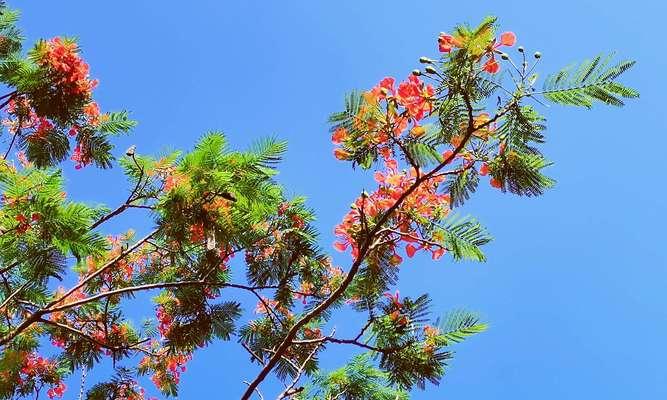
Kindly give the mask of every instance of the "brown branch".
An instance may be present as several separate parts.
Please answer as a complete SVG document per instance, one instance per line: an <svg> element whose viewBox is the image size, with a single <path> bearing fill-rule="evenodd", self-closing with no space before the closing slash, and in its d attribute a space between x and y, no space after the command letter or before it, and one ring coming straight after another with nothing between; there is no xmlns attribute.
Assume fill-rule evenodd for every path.
<svg viewBox="0 0 667 400"><path fill-rule="evenodd" d="M241 341L239 342L241 345L254 359L255 359L262 365L264 365L264 360L257 355L247 344Z"/></svg>
<svg viewBox="0 0 667 400"><path fill-rule="evenodd" d="M0 311L8 305L11 300L15 297L24 289L31 283L29 282L25 282L25 283L8 296L3 302L0 306Z"/></svg>
<svg viewBox="0 0 667 400"><path fill-rule="evenodd" d="M77 291L99 276L122 259L138 248L147 240L157 233L159 229L156 229L127 249L119 254L116 258L108 262L101 268L81 281L61 297L52 301L41 309L36 311L33 313L12 331L0 338L0 346L7 344L10 341L42 317L52 311L50 310Z"/></svg>
<svg viewBox="0 0 667 400"><path fill-rule="evenodd" d="M6 160L14 144L16 139L20 134L21 130L21 126L23 122L21 116L19 116L17 120L18 124L13 135L10 143L3 157L4 160Z"/></svg>
<svg viewBox="0 0 667 400"><path fill-rule="evenodd" d="M254 390L258 395L260 399L260 400L264 400L264 398L262 394L259 390L260 389L256 388ZM243 383L249 386L250 384L250 382L244 380Z"/></svg>
<svg viewBox="0 0 667 400"><path fill-rule="evenodd" d="M248 386L247 391L242 395L241 400L248 400L253 392L268 375L276 365L284 353L291 345L299 330L310 321L318 316L335 302L338 298L342 296L347 288L352 282L373 243L373 237L407 198L411 194L424 182L439 172L461 152L474 132L484 128L504 115L512 104L517 102L520 98L514 98L510 104L486 122L475 127L472 104L468 95L464 91L463 95L468 111L469 122L466 134L461 142L454 150L450 156L427 174L417 179L380 218L373 229L364 241L359 250L359 254L339 287L331 293L329 297L298 320L290 329L283 340L277 348L275 353L269 360L257 376Z"/></svg>
<svg viewBox="0 0 667 400"><path fill-rule="evenodd" d="M298 393L304 389L300 388L302 390L294 389L294 388L300 379L303 373L308 362L312 359L323 344L322 342L316 345L304 360L301 365L298 369L291 383L280 393L276 399L280 400ZM331 334L332 337L335 333L335 329L334 329Z"/></svg>

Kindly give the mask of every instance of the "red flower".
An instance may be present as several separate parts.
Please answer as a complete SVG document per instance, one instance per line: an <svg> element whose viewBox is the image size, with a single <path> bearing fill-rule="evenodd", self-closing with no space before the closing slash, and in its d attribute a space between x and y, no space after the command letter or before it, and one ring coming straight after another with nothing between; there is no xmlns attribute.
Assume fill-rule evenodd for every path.
<svg viewBox="0 0 667 400"><path fill-rule="evenodd" d="M63 397L65 390L66 392L67 386L62 382L58 382L54 387L50 388L47 392L48 398L53 399L57 397L59 398Z"/></svg>
<svg viewBox="0 0 667 400"><path fill-rule="evenodd" d="M493 56L487 60L483 67L483 70L491 74L495 74L499 71L500 67L498 63Z"/></svg>
<svg viewBox="0 0 667 400"><path fill-rule="evenodd" d="M63 91L71 95L88 97L97 85L99 81L89 79L89 67L87 63L80 58L76 44L72 42L65 42L61 39L57 37L44 43L39 61L40 65L47 68L57 75L57 84L61 85Z"/></svg>
<svg viewBox="0 0 667 400"><path fill-rule="evenodd" d="M480 175L485 176L488 174L489 170L488 165L485 163L483 163L480 168L479 173Z"/></svg>
<svg viewBox="0 0 667 400"><path fill-rule="evenodd" d="M446 34L444 33L440 33L438 40L439 47L439 51L445 53L449 53L455 47L461 48L462 44L460 40L451 35Z"/></svg>
<svg viewBox="0 0 667 400"><path fill-rule="evenodd" d="M371 93L378 98L382 99L386 98L388 94L393 96L395 92L394 85L396 80L392 77L386 77L381 80L379 84L372 89L371 88Z"/></svg>
<svg viewBox="0 0 667 400"><path fill-rule="evenodd" d="M388 292L384 293L384 296L390 300L392 304L398 308L402 308L402 304L400 301L400 295L398 290L397 289L393 295L392 294Z"/></svg>
<svg viewBox="0 0 667 400"><path fill-rule="evenodd" d="M443 160L443 161L446 160L450 159L454 153L453 152L452 150L447 150L442 154ZM451 161L452 160L448 161L451 162Z"/></svg>
<svg viewBox="0 0 667 400"><path fill-rule="evenodd" d="M49 120L43 117L39 117L35 130L34 134L30 135L30 139L41 139L46 137L52 130L54 126Z"/></svg>
<svg viewBox="0 0 667 400"><path fill-rule="evenodd" d="M432 251L432 258L433 260L437 260L439 259L445 254L446 250L446 249L441 247L436 250Z"/></svg>
<svg viewBox="0 0 667 400"><path fill-rule="evenodd" d="M493 177L490 181L490 185L495 188L502 188L502 182L494 178Z"/></svg>
<svg viewBox="0 0 667 400"><path fill-rule="evenodd" d="M397 95L398 102L406 108L410 116L417 120L419 120L423 118L426 112L430 112L432 108L431 98L434 94L434 88L430 85L425 85L416 75L411 75L408 80L401 83L398 88Z"/></svg>
<svg viewBox="0 0 667 400"><path fill-rule="evenodd" d="M347 250L348 244L341 242L335 242L333 246L334 246L334 248L340 252L343 252Z"/></svg>
<svg viewBox="0 0 667 400"><path fill-rule="evenodd" d="M74 151L70 159L75 162L75 169L80 169L91 163L91 159L90 155L86 154L82 147L80 143L78 143L74 150Z"/></svg>
<svg viewBox="0 0 667 400"><path fill-rule="evenodd" d="M405 248L407 256L411 258L413 257L417 250L417 248L411 244L407 244Z"/></svg>

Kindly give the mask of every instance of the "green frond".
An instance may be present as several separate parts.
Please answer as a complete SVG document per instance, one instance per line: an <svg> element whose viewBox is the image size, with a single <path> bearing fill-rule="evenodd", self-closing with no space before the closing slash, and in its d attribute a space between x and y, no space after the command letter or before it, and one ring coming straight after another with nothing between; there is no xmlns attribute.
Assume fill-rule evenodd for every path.
<svg viewBox="0 0 667 400"><path fill-rule="evenodd" d="M460 206L466 201L467 201L477 188L479 183L479 175L476 169L472 168L468 168L453 177L447 184L447 190L450 194L451 204L452 208Z"/></svg>
<svg viewBox="0 0 667 400"><path fill-rule="evenodd" d="M283 156L287 150L287 141L280 141L272 137L261 139L254 142L249 151L256 157L256 163L266 168L271 168L281 161Z"/></svg>
<svg viewBox="0 0 667 400"><path fill-rule="evenodd" d="M442 155L438 152L436 148L426 143L416 141L406 142L404 147L408 156L421 168L438 163L442 162Z"/></svg>
<svg viewBox="0 0 667 400"><path fill-rule="evenodd" d="M542 169L551 165L552 163L545 159L542 155L533 153L522 153L518 151L510 151L505 154L498 157L493 162L489 164L491 176L501 183L501 190L524 196L535 196L543 194L545 190L554 186L555 181L541 173Z"/></svg>
<svg viewBox="0 0 667 400"><path fill-rule="evenodd" d="M338 112L331 114L328 121L331 125L331 132L341 128L344 128L350 131L354 131L354 122L364 102L362 95L359 92L353 91L346 96L345 101L345 106L344 111Z"/></svg>
<svg viewBox="0 0 667 400"><path fill-rule="evenodd" d="M623 98L639 98L639 92L614 81L633 66L636 61L626 60L609 67L613 54L604 57L598 56L582 63L577 67L573 66L567 67L555 74L550 76L545 80L542 95L548 100L555 103L567 105L582 106L590 109L595 102L599 102L615 106L624 106Z"/></svg>
<svg viewBox="0 0 667 400"><path fill-rule="evenodd" d="M483 332L488 328L487 324L479 322L479 316L464 310L458 310L448 314L440 320L436 322L436 324L440 331L440 335L444 342L445 347L453 343L458 343L473 335Z"/></svg>
<svg viewBox="0 0 667 400"><path fill-rule="evenodd" d="M544 143L545 139L543 132L546 128L545 124L545 118L542 116L531 106L515 106L510 109L503 120L503 122L498 129L497 133L501 141L504 140L507 145L507 150L515 150L519 152L539 154L539 150L533 145Z"/></svg>
<svg viewBox="0 0 667 400"><path fill-rule="evenodd" d="M106 119L103 118L97 127L98 131L109 134L114 134L114 135L127 132L131 129L137 125L137 122L129 118L129 113L126 111L122 111L120 112L116 112L108 113Z"/></svg>
<svg viewBox="0 0 667 400"><path fill-rule="evenodd" d="M473 218L469 216L464 217L453 215L444 220L441 225L444 235L444 245L452 254L455 260L471 260L483 262L487 259L479 247L486 244L492 240L492 238L483 226Z"/></svg>

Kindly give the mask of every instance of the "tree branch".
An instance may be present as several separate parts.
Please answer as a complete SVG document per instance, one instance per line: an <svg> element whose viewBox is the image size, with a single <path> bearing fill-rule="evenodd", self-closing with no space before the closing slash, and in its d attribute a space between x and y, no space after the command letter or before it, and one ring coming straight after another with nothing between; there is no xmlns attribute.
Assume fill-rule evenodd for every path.
<svg viewBox="0 0 667 400"><path fill-rule="evenodd" d="M358 257L353 263L348 273L336 290L327 298L298 320L290 329L276 350L276 352L269 360L253 381L249 385L241 400L248 400L253 392L274 368L284 353L291 345L298 332L301 328L328 308L341 296L352 282L367 255L374 241L374 237L377 233L406 199L411 194L424 182L439 172L448 164L463 150L473 133L484 128L497 120L505 114L510 106L518 101L520 97L515 98L504 109L500 111L492 118L476 127L474 125L473 107L468 95L463 91L464 99L468 112L469 122L465 136L449 157L428 173L418 178L414 182L379 219L360 247Z"/></svg>

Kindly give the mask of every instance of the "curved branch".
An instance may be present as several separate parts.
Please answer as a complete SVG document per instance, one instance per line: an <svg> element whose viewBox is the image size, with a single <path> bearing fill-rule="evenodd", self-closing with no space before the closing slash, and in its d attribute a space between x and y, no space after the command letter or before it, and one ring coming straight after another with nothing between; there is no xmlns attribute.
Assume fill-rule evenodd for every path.
<svg viewBox="0 0 667 400"><path fill-rule="evenodd" d="M358 257L353 263L348 273L338 288L331 293L329 297L298 320L291 328L272 356L253 381L249 384L247 389L240 399L248 400L254 391L273 369L287 349L291 346L294 339L301 328L328 308L343 295L345 291L352 282L373 244L375 235L403 203L409 195L413 193L421 184L439 172L448 164L463 150L473 133L493 123L505 114L511 105L519 101L520 97L515 98L492 118L478 126L474 126L473 106L468 95L464 91L464 99L468 112L469 121L467 130L463 140L444 161L428 173L418 178L379 219L360 247Z"/></svg>

